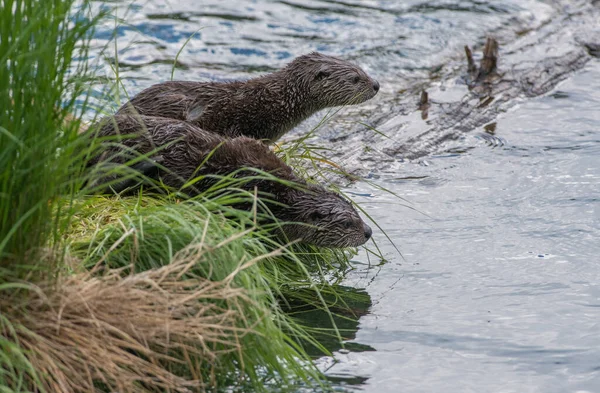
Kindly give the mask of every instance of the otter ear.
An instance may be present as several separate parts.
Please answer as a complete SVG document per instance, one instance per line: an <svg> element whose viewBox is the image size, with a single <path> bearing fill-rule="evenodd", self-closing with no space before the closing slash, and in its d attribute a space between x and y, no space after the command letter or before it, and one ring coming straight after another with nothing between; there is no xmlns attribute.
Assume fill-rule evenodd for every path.
<svg viewBox="0 0 600 393"><path fill-rule="evenodd" d="M315 76L315 80L321 80L326 78L329 77L330 74L331 73L325 70L319 70Z"/></svg>

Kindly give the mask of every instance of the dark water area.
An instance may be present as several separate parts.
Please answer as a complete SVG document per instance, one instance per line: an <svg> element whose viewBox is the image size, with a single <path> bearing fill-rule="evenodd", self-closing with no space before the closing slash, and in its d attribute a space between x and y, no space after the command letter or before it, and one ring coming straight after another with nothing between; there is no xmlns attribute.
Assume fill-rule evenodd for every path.
<svg viewBox="0 0 600 393"><path fill-rule="evenodd" d="M431 154L416 161L406 161L396 173L372 172L370 180L408 200L415 211L374 186L360 181L347 189L387 233L402 253L401 257L379 230L374 234L388 262L381 264L361 251L343 285L368 293L372 303L367 313L360 318L344 349L336 349L334 357L316 360L341 390L379 392L600 392L600 61L594 60L544 96L524 100L496 120L495 126L466 133L451 152ZM237 1L153 0L139 3L121 2L108 3L126 23L118 27L118 57L122 82L131 95L154 83L170 79L174 59L178 56L175 79L218 80L248 77L280 68L294 57L315 50L354 60L380 81L383 89L373 102L382 102L395 96L406 82L426 78L432 68L460 55L463 45L482 41L487 33L511 28L515 31L534 30L560 11L549 1L365 1L267 0ZM96 33L96 56L116 26L108 22ZM98 63L107 75L114 76L108 64L117 56L111 46ZM351 113L345 121L358 122L362 119Z"/></svg>

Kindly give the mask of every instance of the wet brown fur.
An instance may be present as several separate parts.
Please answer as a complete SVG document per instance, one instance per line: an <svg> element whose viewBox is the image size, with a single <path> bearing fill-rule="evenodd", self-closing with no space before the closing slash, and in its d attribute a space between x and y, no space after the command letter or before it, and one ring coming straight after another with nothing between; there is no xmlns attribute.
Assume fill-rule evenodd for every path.
<svg viewBox="0 0 600 393"><path fill-rule="evenodd" d="M158 117L120 115L106 120L91 131L101 137L124 135L119 142L104 142L106 147L101 154L91 160L89 164L102 172L103 165L122 164L141 154L149 154L151 159L155 159L162 168L149 176L159 179L168 186L179 188L192 178L204 175L226 175L243 168L255 168L271 174L283 180L294 182L297 187L291 187L275 180L261 179L251 181L241 186L253 192L255 187L259 192L271 195L270 199L278 203L266 202L273 215L281 221L298 223L283 225L283 231L289 240L301 239L305 242L326 247L350 247L360 245L367 241L372 231L362 220L352 205L338 194L316 185L310 185L301 179L262 142L246 137L226 138L212 132L205 131L186 122ZM192 197L213 185L216 180L208 177L183 191ZM243 177L255 172L243 171L237 175ZM103 178L102 182L111 181L109 176Z"/></svg>
<svg viewBox="0 0 600 393"><path fill-rule="evenodd" d="M371 78L359 67L341 59L314 52L296 58L282 70L246 81L222 82L206 82L172 81L154 85L144 90L119 109L118 114L136 114L165 117L189 122L203 129L231 137L244 136L274 142L301 122L319 110L335 106L361 103L373 97L379 89L379 83Z"/></svg>

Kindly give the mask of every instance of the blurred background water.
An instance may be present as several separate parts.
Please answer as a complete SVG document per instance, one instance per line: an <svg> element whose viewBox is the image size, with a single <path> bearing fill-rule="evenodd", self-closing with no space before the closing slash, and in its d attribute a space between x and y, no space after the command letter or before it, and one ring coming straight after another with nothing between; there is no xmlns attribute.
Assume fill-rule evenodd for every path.
<svg viewBox="0 0 600 393"><path fill-rule="evenodd" d="M318 362L340 389L374 392L600 392L600 61L592 61L548 95L525 101L497 120L493 140L475 132L461 138L464 153L435 154L404 164L398 173L374 173L375 183L399 194L425 215L400 205L397 199L361 181L348 189L388 234L403 254L402 258L380 232L375 234L389 262L375 267L363 252L356 259L356 269L348 274L345 285L366 291L374 301L369 313L360 319L353 344ZM249 77L280 68L296 56L315 50L353 60L381 82L382 90L374 101L393 98L408 80L425 77L431 69L462 53L462 45L480 42L490 32L510 26L534 29L559 12L550 1L466 1L286 0L282 1L182 0L133 2L116 0L106 3L122 21L108 21L96 32L95 55L101 71L114 78L112 63L118 58L120 79L131 96L151 84L170 79L176 56L175 79L220 80ZM117 24L118 45L102 51Z"/></svg>

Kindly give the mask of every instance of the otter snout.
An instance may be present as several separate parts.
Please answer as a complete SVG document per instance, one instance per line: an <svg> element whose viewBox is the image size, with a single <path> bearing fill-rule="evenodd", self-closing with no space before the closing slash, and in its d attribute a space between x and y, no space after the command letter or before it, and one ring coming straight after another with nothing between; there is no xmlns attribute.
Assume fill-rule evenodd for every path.
<svg viewBox="0 0 600 393"><path fill-rule="evenodd" d="M368 240L369 240L372 235L372 230L368 225L363 223L364 235L367 241Z"/></svg>
<svg viewBox="0 0 600 393"><path fill-rule="evenodd" d="M375 92L376 94L379 91L380 85L378 81L373 79L372 82L373 89Z"/></svg>

